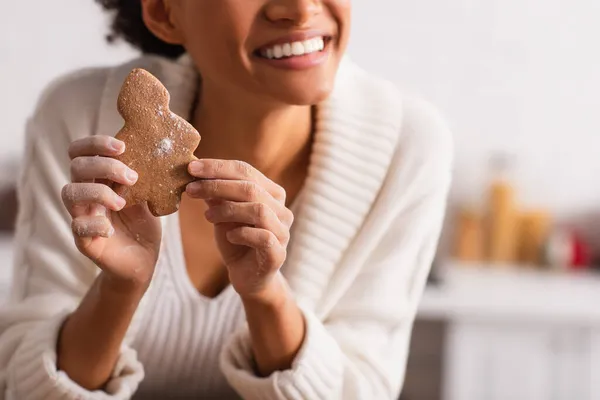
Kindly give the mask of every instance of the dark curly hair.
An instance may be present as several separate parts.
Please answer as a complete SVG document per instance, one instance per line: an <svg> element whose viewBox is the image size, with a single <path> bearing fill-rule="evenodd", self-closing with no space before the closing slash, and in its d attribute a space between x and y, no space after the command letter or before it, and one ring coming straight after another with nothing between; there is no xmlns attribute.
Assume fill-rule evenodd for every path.
<svg viewBox="0 0 600 400"><path fill-rule="evenodd" d="M107 37L108 42L113 42L118 39L122 39L128 42L136 48L147 54L154 54L164 56L172 59L176 58L185 52L184 48L181 46L169 44L156 37L146 26L142 18L141 0L94 0L98 3L107 11L113 12L114 15L111 26L111 32Z"/></svg>

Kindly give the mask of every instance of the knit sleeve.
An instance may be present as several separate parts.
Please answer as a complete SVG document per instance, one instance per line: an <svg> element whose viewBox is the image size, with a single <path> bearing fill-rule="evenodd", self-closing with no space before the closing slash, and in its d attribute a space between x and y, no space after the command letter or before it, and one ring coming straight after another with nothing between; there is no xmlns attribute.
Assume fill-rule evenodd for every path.
<svg viewBox="0 0 600 400"><path fill-rule="evenodd" d="M113 374L104 391L88 392L71 380L64 372L57 370L57 341L60 329L67 315L74 311L98 274L97 267L77 251L71 233L70 218L61 201L61 189L69 180L68 146L73 137L70 132L74 127L85 129L85 124L64 117L64 106L77 116L91 110L83 110L78 106L70 107L69 102L81 102L81 98L77 99L77 93L66 89L64 84L46 93L27 127L27 138L22 174L19 181L19 215L17 221L13 283L9 302L0 309L0 399L29 399L33 400L62 399L126 399L131 397L143 376L143 369L132 349L124 346ZM80 82L71 82L71 86L83 87Z"/></svg>
<svg viewBox="0 0 600 400"><path fill-rule="evenodd" d="M387 220L386 227L349 288L339 299L326 316L317 315L313 310L303 309L307 329L304 342L290 369L276 372L265 378L254 375L250 337L247 328L232 338L222 355L221 366L231 385L246 399L283 400L318 399L329 400L396 399L402 386L411 332L417 308L436 249L444 215L451 174L452 146L450 135L441 120L427 107L416 105L407 115L400 147L389 177L371 214L379 220Z"/></svg>

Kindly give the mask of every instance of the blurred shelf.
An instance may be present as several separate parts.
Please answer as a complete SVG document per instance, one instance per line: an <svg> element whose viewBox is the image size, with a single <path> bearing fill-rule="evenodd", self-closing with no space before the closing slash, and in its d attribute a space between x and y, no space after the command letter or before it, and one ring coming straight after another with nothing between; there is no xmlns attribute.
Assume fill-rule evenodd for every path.
<svg viewBox="0 0 600 400"><path fill-rule="evenodd" d="M448 264L441 268L440 283L426 287L418 312L419 319L461 319L484 322L497 321L502 319L534 323L543 322L562 324L600 325L600 273L573 273L526 269L522 267Z"/></svg>

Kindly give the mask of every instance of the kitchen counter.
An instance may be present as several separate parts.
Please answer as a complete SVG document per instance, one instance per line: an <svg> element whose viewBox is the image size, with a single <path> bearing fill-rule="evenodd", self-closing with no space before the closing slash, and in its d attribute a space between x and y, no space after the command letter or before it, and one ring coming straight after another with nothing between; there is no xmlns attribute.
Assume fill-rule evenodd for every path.
<svg viewBox="0 0 600 400"><path fill-rule="evenodd" d="M521 267L504 266L494 267L451 264L444 267L438 284L428 286L420 304L418 315L420 319L464 319L488 321L506 318L530 321L593 325L600 325L600 284L600 274L592 272L578 273L557 272L528 269Z"/></svg>
<svg viewBox="0 0 600 400"><path fill-rule="evenodd" d="M442 400L514 399L543 400L551 398L558 400L600 400L600 309L597 305L600 300L600 274L592 272L579 273L536 270L513 266L493 267L484 265L474 266L451 264L442 267L438 285L427 286L418 311L419 321L444 323L442 378Z"/></svg>

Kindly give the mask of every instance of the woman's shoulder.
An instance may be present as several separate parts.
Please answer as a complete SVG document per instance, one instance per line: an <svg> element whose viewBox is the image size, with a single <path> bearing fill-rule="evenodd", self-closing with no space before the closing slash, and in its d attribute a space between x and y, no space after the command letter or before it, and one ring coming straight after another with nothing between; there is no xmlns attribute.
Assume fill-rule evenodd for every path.
<svg viewBox="0 0 600 400"><path fill-rule="evenodd" d="M453 136L447 120L443 114L438 108L428 101L417 95L408 93L403 95L402 109L403 117L402 128L400 132L399 148L408 148L430 159L434 157L439 159L438 162L442 162L446 164L451 164L454 150Z"/></svg>
<svg viewBox="0 0 600 400"><path fill-rule="evenodd" d="M62 75L50 82L44 89L39 97L33 117L34 119L47 123L53 120L63 120L78 117L85 117L92 119L94 112L98 109L107 78L109 75L111 68L108 67L104 68L88 68L79 70Z"/></svg>
<svg viewBox="0 0 600 400"><path fill-rule="evenodd" d="M452 134L446 119L437 107L417 94L402 88L388 80L366 71L346 58L340 68L341 74L339 84L342 88L338 91L342 98L353 98L351 107L355 109L367 110L368 119L378 126L380 131L387 132L388 143L394 143L395 156L422 164L437 165L443 164L447 166L452 163L453 147L453 141Z"/></svg>
<svg viewBox="0 0 600 400"><path fill-rule="evenodd" d="M140 66L152 70L152 64L156 64L160 61L154 57L143 56L114 66L87 68L74 71L60 76L49 83L42 92L35 107L32 120L46 126L59 126L66 130L71 140L83 136L97 134L107 134L107 132L98 132L100 119L105 118L103 112L105 107L113 107L115 112L110 115L116 114L116 99L107 101L107 97L111 97L118 89L124 78L132 68Z"/></svg>
<svg viewBox="0 0 600 400"><path fill-rule="evenodd" d="M379 109L380 113L391 119L401 120L401 130L399 134L410 134L417 131L426 136L435 135L448 138L450 134L446 121L439 109L419 95L398 86L389 80L369 72L363 69L349 59L344 59L340 71L342 85L355 93L355 98L364 103L363 107L371 107Z"/></svg>

